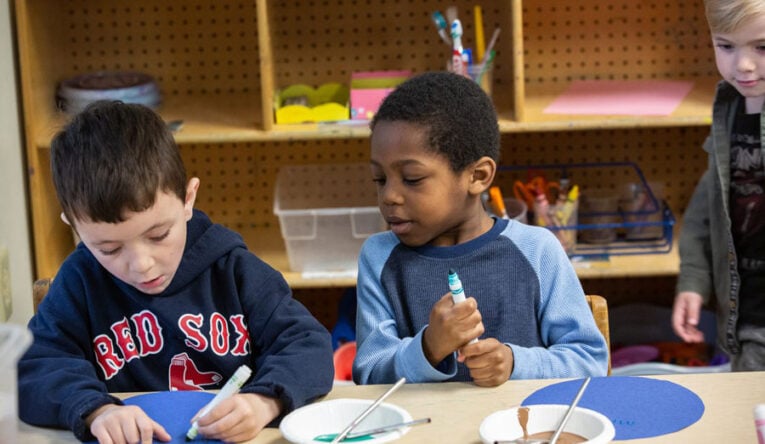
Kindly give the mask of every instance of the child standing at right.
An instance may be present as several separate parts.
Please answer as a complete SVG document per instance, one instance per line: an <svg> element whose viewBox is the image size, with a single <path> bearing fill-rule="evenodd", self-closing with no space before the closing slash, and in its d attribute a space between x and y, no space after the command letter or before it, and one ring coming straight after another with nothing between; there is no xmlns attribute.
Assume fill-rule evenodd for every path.
<svg viewBox="0 0 765 444"><path fill-rule="evenodd" d="M765 0L705 0L705 7L715 53L717 67L723 79L718 85L714 104L711 134L704 143L704 149L709 155L708 169L699 181L686 211L679 243L681 264L672 318L673 329L685 342L703 342L703 333L697 328L702 305L716 300L718 343L731 357L733 371L765 370L765 171L762 153L762 136L765 132L762 116L765 99Z"/></svg>

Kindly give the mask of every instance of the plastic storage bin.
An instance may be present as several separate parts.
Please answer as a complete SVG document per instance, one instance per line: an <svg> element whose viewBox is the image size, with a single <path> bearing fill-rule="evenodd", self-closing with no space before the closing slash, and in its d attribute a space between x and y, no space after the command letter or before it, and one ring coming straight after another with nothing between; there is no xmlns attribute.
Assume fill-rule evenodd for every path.
<svg viewBox="0 0 765 444"><path fill-rule="evenodd" d="M274 205L274 213L278 216L291 270L296 272L355 271L357 267L358 254L364 240L374 233L384 230L386 226L377 206L377 195L368 164L330 164L322 165L283 166L277 177Z"/></svg>
<svg viewBox="0 0 765 444"><path fill-rule="evenodd" d="M0 324L0 363L0 443L17 443L18 418L17 407L17 363L19 359L31 343L32 339L31 333L24 326L9 324Z"/></svg>

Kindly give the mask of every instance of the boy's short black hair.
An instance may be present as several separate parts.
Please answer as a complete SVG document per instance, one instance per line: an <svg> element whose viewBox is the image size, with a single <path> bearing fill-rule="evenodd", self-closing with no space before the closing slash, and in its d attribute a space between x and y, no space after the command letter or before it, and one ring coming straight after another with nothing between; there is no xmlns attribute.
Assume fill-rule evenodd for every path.
<svg viewBox="0 0 765 444"><path fill-rule="evenodd" d="M51 167L55 189L64 213L71 225L77 220L112 223L122 222L126 211L139 212L150 208L154 203L158 191L174 193L183 201L186 196L186 172L177 146L171 133L162 119L151 109L141 105L123 103L118 101L100 101L92 104L78 114L53 138L51 146Z"/></svg>
<svg viewBox="0 0 765 444"><path fill-rule="evenodd" d="M499 157L500 136L496 113L491 100L475 82L463 76L444 71L442 72L427 72L408 79L387 96L374 116L370 125L372 132L379 121L401 121L421 125L427 132L427 140L431 149L447 157L453 171L458 172L482 157L487 156L497 161Z"/></svg>

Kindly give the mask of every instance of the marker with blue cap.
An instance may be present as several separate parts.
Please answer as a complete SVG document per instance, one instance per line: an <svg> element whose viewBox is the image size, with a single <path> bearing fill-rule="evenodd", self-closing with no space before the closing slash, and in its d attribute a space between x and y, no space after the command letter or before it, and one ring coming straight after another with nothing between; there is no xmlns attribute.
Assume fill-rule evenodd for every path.
<svg viewBox="0 0 765 444"><path fill-rule="evenodd" d="M465 296L463 287L460 279L455 270L449 268L448 278L448 282L451 293L452 298L454 305L465 301ZM475 338L468 343L471 344L478 342L478 338Z"/></svg>

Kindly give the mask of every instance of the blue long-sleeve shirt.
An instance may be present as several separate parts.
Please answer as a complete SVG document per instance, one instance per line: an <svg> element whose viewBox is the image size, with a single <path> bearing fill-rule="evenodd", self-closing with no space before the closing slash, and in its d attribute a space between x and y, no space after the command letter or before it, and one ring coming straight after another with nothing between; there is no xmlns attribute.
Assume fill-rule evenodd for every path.
<svg viewBox="0 0 765 444"><path fill-rule="evenodd" d="M424 382L471 379L465 365L457 362L455 352L434 368L427 360L422 349L422 338L432 306L448 291L447 275L450 268L457 270L467 295L476 298L486 331L482 337L493 337L511 348L514 356L513 379L601 376L607 373L608 350L589 309L580 283L570 262L555 236L548 230L505 220L497 220L491 230L476 239L455 246L410 248L400 243L392 232L379 233L366 240L360 253L358 278L357 351L353 369L354 381L362 384L391 383L404 376L410 382Z"/></svg>
<svg viewBox="0 0 765 444"><path fill-rule="evenodd" d="M298 302L291 297L291 290L280 274L248 251L239 235L210 221L202 212L196 211L188 224L187 242L180 265L169 287L157 296L144 294L110 274L82 244L66 259L29 326L34 336L34 343L19 362L19 416L23 421L37 425L71 429L80 440L92 439L83 418L105 403L122 403L109 392L220 389L241 364L248 364L254 373L241 392L258 393L281 400L286 414L331 390L334 375L330 333Z"/></svg>

